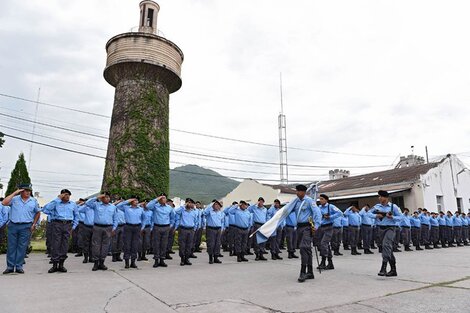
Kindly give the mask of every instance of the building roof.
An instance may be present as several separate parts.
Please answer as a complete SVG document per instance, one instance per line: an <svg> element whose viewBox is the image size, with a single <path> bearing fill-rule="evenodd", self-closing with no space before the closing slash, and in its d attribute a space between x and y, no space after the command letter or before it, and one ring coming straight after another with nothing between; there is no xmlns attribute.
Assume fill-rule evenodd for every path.
<svg viewBox="0 0 470 313"><path fill-rule="evenodd" d="M379 186L390 185L404 183L412 183L419 179L420 175L427 173L431 169L438 166L439 162L433 162L431 163L401 168L397 168L389 170L371 173L339 179L321 182L319 188L320 192L330 192L355 189Z"/></svg>

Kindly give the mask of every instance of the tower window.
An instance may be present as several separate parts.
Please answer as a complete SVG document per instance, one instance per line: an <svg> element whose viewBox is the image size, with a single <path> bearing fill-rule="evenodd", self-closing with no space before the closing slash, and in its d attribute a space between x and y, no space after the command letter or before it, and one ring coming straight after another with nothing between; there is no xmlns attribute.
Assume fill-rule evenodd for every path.
<svg viewBox="0 0 470 313"><path fill-rule="evenodd" d="M147 26L152 27L153 27L153 20L154 14L154 10L149 8L148 10L147 17Z"/></svg>

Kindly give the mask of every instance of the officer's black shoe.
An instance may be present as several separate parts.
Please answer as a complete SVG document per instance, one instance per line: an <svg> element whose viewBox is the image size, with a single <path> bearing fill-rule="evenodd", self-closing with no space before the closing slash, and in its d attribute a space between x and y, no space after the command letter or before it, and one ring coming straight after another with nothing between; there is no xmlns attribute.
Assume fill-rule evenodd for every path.
<svg viewBox="0 0 470 313"><path fill-rule="evenodd" d="M440 249L441 247L436 244L433 245L434 249Z"/></svg>
<svg viewBox="0 0 470 313"><path fill-rule="evenodd" d="M306 266L305 265L301 265L301 269L300 274L298 280L298 282L303 283L307 278L306 270Z"/></svg>
<svg viewBox="0 0 470 313"><path fill-rule="evenodd" d="M225 256L220 253L215 256L219 257L223 257Z"/></svg>
<svg viewBox="0 0 470 313"><path fill-rule="evenodd" d="M267 261L267 260L262 253L259 253L259 260L262 261Z"/></svg>
<svg viewBox="0 0 470 313"><path fill-rule="evenodd" d="M324 270L326 267L326 257L322 257L322 260L320 264L317 268L317 269Z"/></svg>
<svg viewBox="0 0 470 313"><path fill-rule="evenodd" d="M463 244L459 242L460 243L457 243L458 248L459 247L463 246Z"/></svg>
<svg viewBox="0 0 470 313"><path fill-rule="evenodd" d="M328 263L326 267L325 266L325 270L333 270L334 268L333 261L332 263L332 258L328 258Z"/></svg>
<svg viewBox="0 0 470 313"><path fill-rule="evenodd" d="M104 260L100 260L99 263L99 269L104 271L108 269L104 264Z"/></svg>
<svg viewBox="0 0 470 313"><path fill-rule="evenodd" d="M286 250L286 248L284 246L280 246L279 249L282 250Z"/></svg>
<svg viewBox="0 0 470 313"><path fill-rule="evenodd" d="M381 252L382 254L382 247L380 247L378 249L380 254Z"/></svg>
<svg viewBox="0 0 470 313"><path fill-rule="evenodd" d="M49 264L53 264L53 261L51 260L50 259Z"/></svg>
<svg viewBox="0 0 470 313"><path fill-rule="evenodd" d="M183 257L181 257L180 266L184 266L185 264L185 258Z"/></svg>
<svg viewBox="0 0 470 313"><path fill-rule="evenodd" d="M391 263L391 269L387 274L386 272L386 277L392 277L397 276L396 265L395 263Z"/></svg>
<svg viewBox="0 0 470 313"><path fill-rule="evenodd" d="M361 249L362 251L363 248L361 244L360 243L357 247L357 249Z"/></svg>
<svg viewBox="0 0 470 313"><path fill-rule="evenodd" d="M378 248L374 245L371 245L370 249L374 249L374 250Z"/></svg>
<svg viewBox="0 0 470 313"><path fill-rule="evenodd" d="M94 265L92 269L92 271L97 271L99 268L99 262L97 259L95 262L94 260Z"/></svg>
<svg viewBox="0 0 470 313"><path fill-rule="evenodd" d="M277 260L283 260L283 259L279 254L275 254Z"/></svg>
<svg viewBox="0 0 470 313"><path fill-rule="evenodd" d="M131 261L130 268L138 269L136 268L138 268L135 262L135 259L132 259Z"/></svg>
<svg viewBox="0 0 470 313"><path fill-rule="evenodd" d="M260 259L260 254L256 254L256 256L255 261L259 261Z"/></svg>
<svg viewBox="0 0 470 313"><path fill-rule="evenodd" d="M16 268L15 272L19 274L24 274L24 270L21 268Z"/></svg>
<svg viewBox="0 0 470 313"><path fill-rule="evenodd" d="M82 257L83 256L82 252L77 252L79 253L75 254L75 257Z"/></svg>
<svg viewBox="0 0 470 313"><path fill-rule="evenodd" d="M254 253L249 250L246 252L246 255L254 255Z"/></svg>
<svg viewBox="0 0 470 313"><path fill-rule="evenodd" d="M271 259L273 260L277 260L276 254L272 253L274 254L271 254Z"/></svg>
<svg viewBox="0 0 470 313"><path fill-rule="evenodd" d="M448 246L444 243L440 246L443 248L448 248Z"/></svg>
<svg viewBox="0 0 470 313"><path fill-rule="evenodd" d="M83 259L82 263L88 263L89 261L88 253L87 255L85 252L84 257L84 261Z"/></svg>
<svg viewBox="0 0 470 313"><path fill-rule="evenodd" d="M454 247L456 246L452 243L450 243L449 242L448 247Z"/></svg>
<svg viewBox="0 0 470 313"><path fill-rule="evenodd" d="M334 250L334 255L337 256L342 256L343 254L338 251L340 250Z"/></svg>
<svg viewBox="0 0 470 313"><path fill-rule="evenodd" d="M352 255L360 255L363 253L359 253L357 250L357 248L354 248L354 254Z"/></svg>
<svg viewBox="0 0 470 313"><path fill-rule="evenodd" d="M125 268L128 269L129 267L129 259L126 259L124 260L125 264Z"/></svg>
<svg viewBox="0 0 470 313"><path fill-rule="evenodd" d="M167 253L171 254L175 254L175 252L171 250Z"/></svg>
<svg viewBox="0 0 470 313"><path fill-rule="evenodd" d="M307 268L307 272L306 276L307 275L306 279L314 279L313 267L312 265L308 265Z"/></svg>
<svg viewBox="0 0 470 313"><path fill-rule="evenodd" d="M7 268L3 273L4 275L12 273L14 273L14 270L13 269L9 269Z"/></svg>
<svg viewBox="0 0 470 313"><path fill-rule="evenodd" d="M137 261L141 261L142 259L141 258L141 254L139 253L138 252Z"/></svg>
<svg viewBox="0 0 470 313"><path fill-rule="evenodd" d="M409 246L405 246L405 251L413 251Z"/></svg>
<svg viewBox="0 0 470 313"><path fill-rule="evenodd" d="M347 245L342 248L345 250L350 250L350 247Z"/></svg>
<svg viewBox="0 0 470 313"><path fill-rule="evenodd" d="M375 254L369 249L364 249L364 254Z"/></svg>
<svg viewBox="0 0 470 313"><path fill-rule="evenodd" d="M60 260L59 263L59 267L58 265L57 271L63 273L67 272L67 270L64 266L64 261L66 260Z"/></svg>
<svg viewBox="0 0 470 313"><path fill-rule="evenodd" d="M236 254L231 250L229 254L229 256L233 256Z"/></svg>
<svg viewBox="0 0 470 313"><path fill-rule="evenodd" d="M241 254L241 261L244 262L248 262L248 258L247 260L243 254Z"/></svg>
<svg viewBox="0 0 470 313"><path fill-rule="evenodd" d="M162 258L161 257L159 265L162 267L167 267L168 265L163 261L166 259Z"/></svg>
<svg viewBox="0 0 470 313"><path fill-rule="evenodd" d="M425 249L433 249L431 246L427 245L425 245Z"/></svg>
<svg viewBox="0 0 470 313"><path fill-rule="evenodd" d="M147 259L144 251L141 255L141 261L148 261L148 257Z"/></svg>
<svg viewBox="0 0 470 313"><path fill-rule="evenodd" d="M196 258L198 257L193 254L195 253L193 253L188 257L191 258Z"/></svg>
<svg viewBox="0 0 470 313"><path fill-rule="evenodd" d="M112 260L112 262L117 262L116 253L113 253Z"/></svg>
<svg viewBox="0 0 470 313"><path fill-rule="evenodd" d="M242 257L240 253L238 256L237 254L237 262L242 262Z"/></svg>
<svg viewBox="0 0 470 313"><path fill-rule="evenodd" d="M214 259L214 263L219 264L223 262L219 260L217 256L215 256Z"/></svg>
<svg viewBox="0 0 470 313"><path fill-rule="evenodd" d="M418 245L415 250L418 251L424 250Z"/></svg>
<svg viewBox="0 0 470 313"><path fill-rule="evenodd" d="M121 253L117 253L116 256L117 254L116 259L118 262L122 262L123 260L120 255L121 255Z"/></svg>
<svg viewBox="0 0 470 313"><path fill-rule="evenodd" d="M378 276L385 276L387 274L386 270L387 266L387 262L382 262L382 266L378 274Z"/></svg>
<svg viewBox="0 0 470 313"><path fill-rule="evenodd" d="M107 256L112 256L112 252L108 252Z"/></svg>
<svg viewBox="0 0 470 313"><path fill-rule="evenodd" d="M48 270L48 273L54 273L58 271L58 264L57 262L53 262L53 266Z"/></svg>
<svg viewBox="0 0 470 313"><path fill-rule="evenodd" d="M166 253L165 259L172 260L173 259L170 255L170 253Z"/></svg>
<svg viewBox="0 0 470 313"><path fill-rule="evenodd" d="M403 252L397 248L395 248L394 247L393 252Z"/></svg>
<svg viewBox="0 0 470 313"><path fill-rule="evenodd" d="M299 258L293 251L290 255L290 258Z"/></svg>
<svg viewBox="0 0 470 313"><path fill-rule="evenodd" d="M209 264L213 264L214 263L213 259L214 259L212 255L209 255Z"/></svg>
<svg viewBox="0 0 470 313"><path fill-rule="evenodd" d="M189 260L189 258L186 258L184 264L187 265L192 265L192 264Z"/></svg>

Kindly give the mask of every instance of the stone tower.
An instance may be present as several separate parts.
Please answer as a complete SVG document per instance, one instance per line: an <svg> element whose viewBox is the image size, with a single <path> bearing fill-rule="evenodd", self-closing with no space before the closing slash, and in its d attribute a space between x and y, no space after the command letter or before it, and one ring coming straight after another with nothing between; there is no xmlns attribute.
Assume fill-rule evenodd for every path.
<svg viewBox="0 0 470 313"><path fill-rule="evenodd" d="M107 59L104 77L108 83L115 87L115 95L102 189L124 197L135 195L146 198L154 197L160 192L169 192L169 94L179 90L182 84L181 75L181 67L184 57L180 48L172 42L158 35L157 28L157 16L160 8L158 4L152 1L140 1L140 19L138 32L129 32L114 36L106 43Z"/></svg>

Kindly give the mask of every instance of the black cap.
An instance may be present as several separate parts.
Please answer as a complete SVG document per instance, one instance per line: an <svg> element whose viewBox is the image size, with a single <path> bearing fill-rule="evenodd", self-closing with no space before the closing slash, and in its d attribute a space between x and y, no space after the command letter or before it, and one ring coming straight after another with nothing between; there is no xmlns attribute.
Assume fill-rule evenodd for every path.
<svg viewBox="0 0 470 313"><path fill-rule="evenodd" d="M301 184L299 185L298 185L295 187L297 191L307 191L307 187L305 185Z"/></svg>
<svg viewBox="0 0 470 313"><path fill-rule="evenodd" d="M80 199L77 201L83 202L87 201L86 200L82 198L78 198Z"/></svg>
<svg viewBox="0 0 470 313"><path fill-rule="evenodd" d="M31 191L32 189L32 185L30 184L21 184L17 187L20 189L24 189L29 190Z"/></svg>
<svg viewBox="0 0 470 313"><path fill-rule="evenodd" d="M274 202L275 203L279 203L280 205L280 200L279 199L275 199Z"/></svg>
<svg viewBox="0 0 470 313"><path fill-rule="evenodd" d="M262 201L265 202L264 198L263 197L259 197L258 200L258 201Z"/></svg>
<svg viewBox="0 0 470 313"><path fill-rule="evenodd" d="M60 194L68 193L67 194L71 195L71 192L67 189L62 189L60 192Z"/></svg>
<svg viewBox="0 0 470 313"><path fill-rule="evenodd" d="M247 202L243 200L242 199L239 203L240 205L244 204L247 205Z"/></svg>
<svg viewBox="0 0 470 313"><path fill-rule="evenodd" d="M162 193L158 196L163 196L167 197L167 194L166 193Z"/></svg>
<svg viewBox="0 0 470 313"><path fill-rule="evenodd" d="M195 204L195 201L194 200L190 198L186 198L185 203L191 203Z"/></svg>
<svg viewBox="0 0 470 313"><path fill-rule="evenodd" d="M168 197L167 202L169 202L173 203L173 200L169 198Z"/></svg>
<svg viewBox="0 0 470 313"><path fill-rule="evenodd" d="M232 204L233 205L235 205L239 203L237 201L233 201Z"/></svg>
<svg viewBox="0 0 470 313"><path fill-rule="evenodd" d="M325 194L320 194L319 197L323 198L328 201L329 201L329 197Z"/></svg>
<svg viewBox="0 0 470 313"><path fill-rule="evenodd" d="M213 204L217 204L221 207L222 207L221 203L217 200L213 201Z"/></svg>
<svg viewBox="0 0 470 313"><path fill-rule="evenodd" d="M111 196L111 194L110 193L106 191L107 192L103 192L103 194L107 196Z"/></svg>
<svg viewBox="0 0 470 313"><path fill-rule="evenodd" d="M389 197L389 193L387 191L383 190L379 190L378 193L379 196L384 197Z"/></svg>
<svg viewBox="0 0 470 313"><path fill-rule="evenodd" d="M201 204L201 202L200 201L196 201L195 204ZM217 200L213 200L213 202L215 201Z"/></svg>

